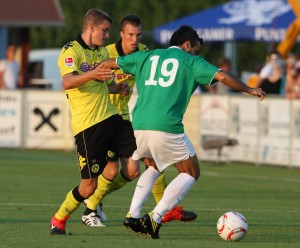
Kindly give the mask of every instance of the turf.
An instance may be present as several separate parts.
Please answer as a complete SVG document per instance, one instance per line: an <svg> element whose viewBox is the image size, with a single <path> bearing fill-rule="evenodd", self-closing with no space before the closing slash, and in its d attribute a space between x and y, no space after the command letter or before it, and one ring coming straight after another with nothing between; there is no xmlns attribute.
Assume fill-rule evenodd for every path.
<svg viewBox="0 0 300 248"><path fill-rule="evenodd" d="M0 149L0 187L1 191L0 212L0 247L111 247L145 247L211 247L215 248L238 247L254 248L283 247L300 247L300 170L278 167L257 166L248 164L228 164L217 165L213 163L201 162L201 177L180 204L187 209L197 212L198 216L196 221L189 223L174 221L163 225L160 231L160 240L153 240L145 236L135 234L121 225L129 207L136 181L115 192L104 199L104 209L108 219L107 228L92 228L81 224L81 215L84 209L83 205L73 213L67 224L67 236L50 236L49 221L64 199L67 192L79 183L79 174L74 152ZM227 211L239 211L247 218L249 225L249 231L243 240L236 242L226 242L219 237L216 231L216 224L219 217ZM154 200L152 195L143 209L144 213L149 212L154 205ZM169 182L177 173L174 168L169 168L166 173Z"/></svg>

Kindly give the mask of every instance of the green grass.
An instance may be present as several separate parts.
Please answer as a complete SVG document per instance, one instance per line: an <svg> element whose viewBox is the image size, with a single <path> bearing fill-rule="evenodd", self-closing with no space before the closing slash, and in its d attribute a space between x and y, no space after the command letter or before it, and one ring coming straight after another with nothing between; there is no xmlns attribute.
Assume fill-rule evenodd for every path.
<svg viewBox="0 0 300 248"><path fill-rule="evenodd" d="M107 228L92 228L85 226L81 223L81 217L84 207L79 208L68 221L67 228L68 236L50 236L49 221L64 199L67 192L78 184L80 178L74 152L52 151L32 151L8 149L0 149L0 193L0 247L104 247L136 247L170 247L174 248L181 247L244 247L249 248L300 247L300 170L277 167L268 167L245 164L223 164L219 166L213 163L201 162L201 177L181 203L187 209L192 210L198 213L198 219L191 223L184 223L177 221L170 222L162 226L159 240L153 240L145 236L137 235L121 226L129 207L136 182L135 181L104 199L104 210L108 217ZM218 235L216 231L216 223L221 214L232 210L241 212L247 219L249 224L249 231L243 240L236 242L225 242ZM149 211L155 205L152 195L143 209L144 214ZM166 174L169 182L177 173L173 167L168 169Z"/></svg>

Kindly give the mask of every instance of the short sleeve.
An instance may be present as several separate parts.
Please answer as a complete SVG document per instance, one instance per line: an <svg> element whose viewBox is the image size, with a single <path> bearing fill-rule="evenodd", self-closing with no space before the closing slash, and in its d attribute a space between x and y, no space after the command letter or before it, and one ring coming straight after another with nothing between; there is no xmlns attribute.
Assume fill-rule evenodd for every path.
<svg viewBox="0 0 300 248"><path fill-rule="evenodd" d="M203 84L206 85L211 84L214 78L216 73L220 70L219 68L209 63L204 59L202 57L198 57L194 64L193 65L193 69L195 76L195 81L199 83L199 84Z"/></svg>
<svg viewBox="0 0 300 248"><path fill-rule="evenodd" d="M75 72L79 72L78 66L78 62L76 57L74 53L71 49L69 49L64 52L61 52L61 53L58 60L58 64L60 71L61 78L62 77L69 73Z"/></svg>
<svg viewBox="0 0 300 248"><path fill-rule="evenodd" d="M136 63L138 60L139 54L144 52L136 52L134 53L129 55L123 56L116 58L116 62L117 64L123 72L128 73L132 75L136 75Z"/></svg>

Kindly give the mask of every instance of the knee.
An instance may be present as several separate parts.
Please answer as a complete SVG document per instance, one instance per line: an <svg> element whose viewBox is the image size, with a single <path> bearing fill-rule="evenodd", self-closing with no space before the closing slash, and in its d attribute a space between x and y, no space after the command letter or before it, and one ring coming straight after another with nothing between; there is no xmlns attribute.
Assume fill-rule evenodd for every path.
<svg viewBox="0 0 300 248"><path fill-rule="evenodd" d="M139 176L140 172L140 170L139 161L132 160L131 157L130 159L125 161L124 160L120 160L122 161L122 170L123 176L126 176L124 177L130 180L133 180Z"/></svg>
<svg viewBox="0 0 300 248"><path fill-rule="evenodd" d="M108 179L113 181L115 179L119 172L119 170L118 166L111 166L108 164L105 168L102 174L104 177Z"/></svg>
<svg viewBox="0 0 300 248"><path fill-rule="evenodd" d="M197 172L193 175L193 176L195 180L198 180L200 176L200 171L199 171Z"/></svg>
<svg viewBox="0 0 300 248"><path fill-rule="evenodd" d="M136 168L133 170L129 171L128 175L128 179L133 180L139 176L140 174L140 170L138 166L137 168Z"/></svg>
<svg viewBox="0 0 300 248"><path fill-rule="evenodd" d="M189 174L196 180L198 180L200 176L200 170L199 166L194 166L196 167L192 167L190 171L189 169Z"/></svg>
<svg viewBox="0 0 300 248"><path fill-rule="evenodd" d="M86 188L84 199L85 198L87 198L94 194L94 193L96 189L96 187L90 187Z"/></svg>
<svg viewBox="0 0 300 248"><path fill-rule="evenodd" d="M97 181L94 182L90 184L85 185L81 184L79 187L79 192L82 197L86 199L88 198L92 195L93 195L97 187Z"/></svg>

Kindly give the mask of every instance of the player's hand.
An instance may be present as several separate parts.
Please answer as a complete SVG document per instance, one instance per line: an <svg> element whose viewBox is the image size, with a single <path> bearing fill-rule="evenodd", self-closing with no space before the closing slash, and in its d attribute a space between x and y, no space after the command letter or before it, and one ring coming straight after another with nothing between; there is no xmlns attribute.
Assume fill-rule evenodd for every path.
<svg viewBox="0 0 300 248"><path fill-rule="evenodd" d="M112 79L113 75L113 71L110 69L106 68L102 68L99 66L97 66L93 71L92 69L94 76L94 78L100 81Z"/></svg>
<svg viewBox="0 0 300 248"><path fill-rule="evenodd" d="M126 83L121 83L116 87L118 87L118 91L121 96L124 97L128 95L130 91L130 88L128 84Z"/></svg>
<svg viewBox="0 0 300 248"><path fill-rule="evenodd" d="M250 95L257 96L259 99L260 97L261 102L265 97L266 93L260 88L253 88L249 93Z"/></svg>

